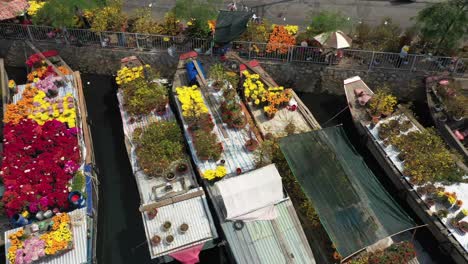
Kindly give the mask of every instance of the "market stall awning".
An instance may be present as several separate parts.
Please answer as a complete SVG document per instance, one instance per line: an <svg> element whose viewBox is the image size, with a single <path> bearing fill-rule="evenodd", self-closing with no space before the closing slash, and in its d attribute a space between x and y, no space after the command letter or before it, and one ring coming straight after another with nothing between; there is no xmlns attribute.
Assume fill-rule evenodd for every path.
<svg viewBox="0 0 468 264"><path fill-rule="evenodd" d="M226 218L229 220L240 220L247 221L273 219L277 214L273 206L283 199L283 195L281 177L274 164L271 164L259 169L251 171L241 175L220 181L214 184L223 200L226 212Z"/></svg>
<svg viewBox="0 0 468 264"><path fill-rule="evenodd" d="M246 30L248 21L250 20L253 14L251 12L237 11L220 11L217 18L214 39L215 43L221 43L225 44L230 42L238 38Z"/></svg>
<svg viewBox="0 0 468 264"><path fill-rule="evenodd" d="M25 0L0 0L0 21L14 18L19 15L23 14L29 6L28 2Z"/></svg>
<svg viewBox="0 0 468 264"><path fill-rule="evenodd" d="M341 31L335 31L333 32L328 32L320 34L314 37L315 40L319 42L322 46L329 48L341 49L350 47L352 43L352 39L346 35L346 34Z"/></svg>
<svg viewBox="0 0 468 264"><path fill-rule="evenodd" d="M416 226L414 222L393 199L380 183L350 143L342 127L331 127L326 129L285 137L280 140L280 147L286 158L291 169L306 195L313 204L324 227L337 250L343 257L347 257L385 238L412 228Z"/></svg>

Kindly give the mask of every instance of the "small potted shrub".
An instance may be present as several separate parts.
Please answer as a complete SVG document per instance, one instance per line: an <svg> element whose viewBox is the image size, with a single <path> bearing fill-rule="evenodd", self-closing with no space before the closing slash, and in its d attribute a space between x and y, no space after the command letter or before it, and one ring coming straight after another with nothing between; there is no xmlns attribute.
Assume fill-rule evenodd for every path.
<svg viewBox="0 0 468 264"><path fill-rule="evenodd" d="M461 200L456 200L456 202L453 206L452 209L455 210L455 211L460 209L463 204L463 201Z"/></svg>
<svg viewBox="0 0 468 264"><path fill-rule="evenodd" d="M224 81L225 71L224 66L220 63L216 63L211 66L209 73L209 77L214 81L212 85L213 89L214 89L217 91L219 91L224 85Z"/></svg>
<svg viewBox="0 0 468 264"><path fill-rule="evenodd" d="M464 233L467 233L468 231L468 222L464 221L460 221L458 224L458 228Z"/></svg>
<svg viewBox="0 0 468 264"><path fill-rule="evenodd" d="M248 140L245 142L245 146L247 149L247 150L251 152L255 150L259 145L258 141L255 139L254 134L251 130L248 130L247 132L249 136Z"/></svg>
<svg viewBox="0 0 468 264"><path fill-rule="evenodd" d="M440 218L446 218L448 214L448 210L444 209L439 210L437 212L437 216Z"/></svg>
<svg viewBox="0 0 468 264"><path fill-rule="evenodd" d="M157 208L153 208L148 211L147 212L148 219L150 220L154 219L157 215Z"/></svg>
<svg viewBox="0 0 468 264"><path fill-rule="evenodd" d="M171 181L175 179L176 176L175 175L173 172L168 172L167 174L166 172L165 178L167 181Z"/></svg>
<svg viewBox="0 0 468 264"><path fill-rule="evenodd" d="M388 88L384 87L385 88L378 89L370 100L369 105L369 112L372 117L378 121L379 118L380 120L381 115L387 116L392 114L397 103L397 101L396 97L391 94L388 90Z"/></svg>
<svg viewBox="0 0 468 264"><path fill-rule="evenodd" d="M169 221L165 221L163 224L163 230L167 232L168 231L169 231L172 225L173 224Z"/></svg>
<svg viewBox="0 0 468 264"><path fill-rule="evenodd" d="M467 209L463 209L453 218L456 219L458 221L460 221L466 217L467 215L468 217L468 211Z"/></svg>
<svg viewBox="0 0 468 264"><path fill-rule="evenodd" d="M179 230L181 234L185 234L189 228L189 225L185 223L184 223L179 226Z"/></svg>
<svg viewBox="0 0 468 264"><path fill-rule="evenodd" d="M157 235L154 235L151 239L151 241L152 245L157 246L159 245L161 241L161 237Z"/></svg>
<svg viewBox="0 0 468 264"><path fill-rule="evenodd" d="M434 196L434 195L436 192L436 187L432 184L427 184L426 187L426 192L428 196Z"/></svg>
<svg viewBox="0 0 468 264"><path fill-rule="evenodd" d="M174 240L174 236L172 235L168 235L167 237L166 235L165 242L167 245L171 245Z"/></svg>
<svg viewBox="0 0 468 264"><path fill-rule="evenodd" d="M188 170L188 164L184 161L182 161L177 164L176 169L177 173L181 174L185 174Z"/></svg>

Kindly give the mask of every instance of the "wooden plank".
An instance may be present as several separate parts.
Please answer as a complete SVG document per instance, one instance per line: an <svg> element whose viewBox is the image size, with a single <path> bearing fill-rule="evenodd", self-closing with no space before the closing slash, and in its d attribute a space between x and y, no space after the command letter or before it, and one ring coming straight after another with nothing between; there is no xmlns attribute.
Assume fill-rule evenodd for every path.
<svg viewBox="0 0 468 264"><path fill-rule="evenodd" d="M192 61L198 73L198 75L204 86L208 85L207 84L206 79L205 79L202 71L198 64L198 61L196 59L192 59Z"/></svg>
<svg viewBox="0 0 468 264"><path fill-rule="evenodd" d="M78 105L80 110L81 116L82 125L84 138L86 150L85 162L88 163L93 163L93 148L91 135L89 127L87 123L87 110L85 102L84 94L83 94L81 77L79 72L74 72L73 74L74 78L75 86L78 92Z"/></svg>
<svg viewBox="0 0 468 264"><path fill-rule="evenodd" d="M203 189L198 190L198 191L181 195L167 199L160 201L140 206L138 211L143 212L148 211L152 209L161 207L176 203L194 198L205 195Z"/></svg>

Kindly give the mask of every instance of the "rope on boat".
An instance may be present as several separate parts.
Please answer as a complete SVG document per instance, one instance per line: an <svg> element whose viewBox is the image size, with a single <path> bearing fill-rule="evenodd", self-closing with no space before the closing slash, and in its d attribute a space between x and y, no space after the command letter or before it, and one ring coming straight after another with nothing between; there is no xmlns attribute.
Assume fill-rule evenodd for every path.
<svg viewBox="0 0 468 264"><path fill-rule="evenodd" d="M324 126L328 123L334 119L343 112L349 108L349 105L348 105L340 111L331 118L324 123L323 122L322 127Z"/></svg>

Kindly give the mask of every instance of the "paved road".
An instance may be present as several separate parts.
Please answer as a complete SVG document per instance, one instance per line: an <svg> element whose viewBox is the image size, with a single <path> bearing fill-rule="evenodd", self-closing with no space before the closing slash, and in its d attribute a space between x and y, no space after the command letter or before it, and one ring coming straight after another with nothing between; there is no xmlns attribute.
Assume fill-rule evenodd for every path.
<svg viewBox="0 0 468 264"><path fill-rule="evenodd" d="M440 0L417 0L413 2L396 1L374 0L372 1L364 0L293 0L286 3L274 4L266 6L263 11L258 11L258 13L263 13L266 18L275 23L283 23L296 24L304 26L308 24L311 13L315 13L324 10L330 10L339 11L349 17L351 22L356 23L360 21L371 23L379 23L384 17L390 17L404 28L412 25L410 18L416 16L419 11L431 3ZM125 0L125 10L130 13L136 8L141 7L147 7L151 4L154 17L163 18L165 12L169 11L175 4L175 0ZM242 3L250 7L277 2L281 0L237 0L239 7ZM231 0L223 0L224 4L218 7L224 9Z"/></svg>

